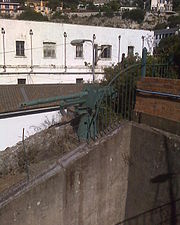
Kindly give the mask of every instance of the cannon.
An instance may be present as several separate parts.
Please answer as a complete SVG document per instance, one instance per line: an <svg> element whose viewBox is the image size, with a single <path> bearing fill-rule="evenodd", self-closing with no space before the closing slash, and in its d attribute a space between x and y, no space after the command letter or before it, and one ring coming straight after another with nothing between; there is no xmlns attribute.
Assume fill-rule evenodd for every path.
<svg viewBox="0 0 180 225"><path fill-rule="evenodd" d="M33 106L36 105L50 103L59 101L60 103L60 110L61 114L64 114L64 109L66 109L73 106L74 108L74 112L76 121L76 125L72 123L72 125L77 133L79 139L82 140L86 140L90 138L95 138L97 134L96 116L99 109L98 108L104 96L104 95L109 96L114 96L116 92L113 88L114 87L107 86L101 87L97 85L90 85L86 87L85 86L84 90L78 93L73 94L65 96L57 96L49 98L33 100L34 101L25 102L21 104L21 107Z"/></svg>

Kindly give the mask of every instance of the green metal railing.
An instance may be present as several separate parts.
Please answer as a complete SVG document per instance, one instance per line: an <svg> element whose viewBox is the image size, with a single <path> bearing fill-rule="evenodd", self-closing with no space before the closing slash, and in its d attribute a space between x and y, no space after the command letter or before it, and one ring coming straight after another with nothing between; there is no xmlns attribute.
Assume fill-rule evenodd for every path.
<svg viewBox="0 0 180 225"><path fill-rule="evenodd" d="M177 78L177 76L173 76L173 65L170 66L168 62L160 59L159 61L155 58L156 63L152 62L148 63L147 51L144 47L142 55L142 59L140 63L136 63L130 66L126 65L123 67L126 67L113 77L107 85L109 87L113 87L116 92L113 96L107 96L105 92L97 103L96 108L96 112L92 118L91 122L89 124L88 130L89 134L88 137L97 136L97 138L99 134L106 133L106 131L117 125L123 119L128 120L132 120L134 107L135 107L136 97L136 89L137 81L142 79L146 77L173 78ZM96 131L93 136L90 131L92 131L91 126L95 126Z"/></svg>
<svg viewBox="0 0 180 225"><path fill-rule="evenodd" d="M67 108L72 105L75 109L75 116L78 120L76 126L77 128L75 129L80 140L96 139L100 133L104 132L117 124L122 119L128 120L132 120L136 99L136 86L138 80L143 79L147 76L166 77L168 76L170 67L168 63L162 62L160 57L160 64L157 59L147 55L147 51L145 47L142 53L142 57L141 61L137 60L134 64L130 65L127 64L128 60L123 62L117 66L115 71L120 71L108 81L107 80L99 85L91 84L93 85L86 86L82 92L66 96L56 96L51 98L45 99L41 99L29 102L23 103L22 106L32 106L42 104L50 103L60 101L60 109L62 113L65 108Z"/></svg>

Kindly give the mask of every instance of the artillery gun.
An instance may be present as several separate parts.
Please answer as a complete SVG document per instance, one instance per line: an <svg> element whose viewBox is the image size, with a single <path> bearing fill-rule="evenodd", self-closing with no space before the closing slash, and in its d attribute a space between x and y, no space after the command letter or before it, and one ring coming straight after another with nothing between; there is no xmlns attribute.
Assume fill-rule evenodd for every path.
<svg viewBox="0 0 180 225"><path fill-rule="evenodd" d="M49 98L33 100L34 101L25 102L21 104L21 107L31 106L55 102L60 102L60 111L63 116L64 114L64 109L66 109L69 107L73 106L74 108L74 112L77 124L74 127L80 140L86 140L90 138L95 138L97 134L97 124L96 119L99 108L104 96L114 96L116 93L112 86L107 86L101 87L97 85L90 85L86 87L85 86L84 90L78 93L65 96L57 96Z"/></svg>

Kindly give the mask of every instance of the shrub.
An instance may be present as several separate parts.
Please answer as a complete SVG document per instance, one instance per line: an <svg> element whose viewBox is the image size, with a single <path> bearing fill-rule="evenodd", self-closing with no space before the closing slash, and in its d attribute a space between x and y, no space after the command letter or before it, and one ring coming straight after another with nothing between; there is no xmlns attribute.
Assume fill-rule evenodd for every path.
<svg viewBox="0 0 180 225"><path fill-rule="evenodd" d="M166 23L158 23L154 28L155 30L166 29L166 27L169 25Z"/></svg>
<svg viewBox="0 0 180 225"><path fill-rule="evenodd" d="M170 16L168 19L168 23L169 27L177 27L175 26L180 25L180 16Z"/></svg>
<svg viewBox="0 0 180 225"><path fill-rule="evenodd" d="M40 13L38 13L33 10L29 8L27 8L17 19L21 20L25 20L40 21L48 21L48 20L47 16L44 16Z"/></svg>
<svg viewBox="0 0 180 225"><path fill-rule="evenodd" d="M123 13L122 18L123 19L129 19L137 22L140 23L144 20L144 16L145 14L143 10L139 9L134 9L136 10L127 11Z"/></svg>

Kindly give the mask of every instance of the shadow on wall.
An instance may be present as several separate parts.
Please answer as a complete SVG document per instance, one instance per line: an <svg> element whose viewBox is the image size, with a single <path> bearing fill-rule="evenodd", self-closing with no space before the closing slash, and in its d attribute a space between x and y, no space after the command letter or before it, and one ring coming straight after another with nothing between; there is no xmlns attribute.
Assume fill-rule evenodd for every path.
<svg viewBox="0 0 180 225"><path fill-rule="evenodd" d="M126 207L126 220L117 224L139 224L137 225L167 224L174 225L179 224L180 209L179 180L180 163L178 159L179 158L180 142L173 137L173 135L169 136L157 130L153 131L147 128L146 132L136 126L132 126L131 147L131 157L130 159L132 163L129 169L129 176L128 189Z"/></svg>

